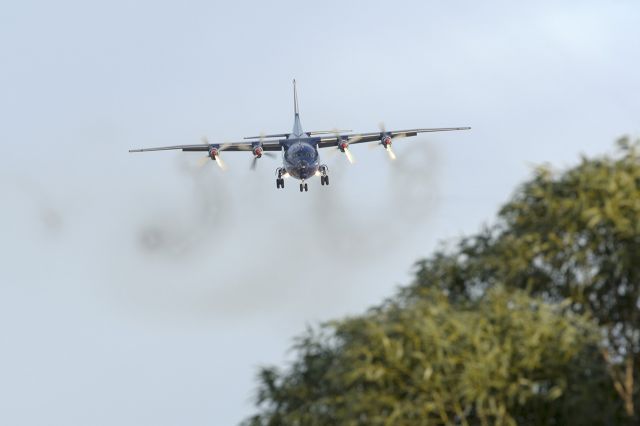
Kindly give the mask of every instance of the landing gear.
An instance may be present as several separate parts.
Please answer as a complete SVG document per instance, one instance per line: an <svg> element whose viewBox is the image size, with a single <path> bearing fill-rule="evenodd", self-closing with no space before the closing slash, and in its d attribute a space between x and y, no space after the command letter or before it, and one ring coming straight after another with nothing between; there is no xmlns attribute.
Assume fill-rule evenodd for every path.
<svg viewBox="0 0 640 426"><path fill-rule="evenodd" d="M284 188L284 178L282 177L284 173L284 170L281 168L277 168L276 171L277 178L276 181L276 185L277 189Z"/></svg>
<svg viewBox="0 0 640 426"><path fill-rule="evenodd" d="M321 184L322 186L327 185L329 185L329 177L327 173L328 173L328 167L325 165L321 165L319 168L319 170L321 174L320 179L321 177Z"/></svg>
<svg viewBox="0 0 640 426"><path fill-rule="evenodd" d="M300 183L300 192L307 192L308 190L308 184L306 183Z"/></svg>

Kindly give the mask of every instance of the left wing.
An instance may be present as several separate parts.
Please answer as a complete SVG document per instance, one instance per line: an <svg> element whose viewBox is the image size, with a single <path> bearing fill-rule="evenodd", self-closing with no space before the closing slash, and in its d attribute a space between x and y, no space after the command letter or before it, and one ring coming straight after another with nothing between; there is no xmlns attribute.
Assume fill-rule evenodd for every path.
<svg viewBox="0 0 640 426"><path fill-rule="evenodd" d="M327 147L338 146L339 142L345 142L349 144L362 143L367 142L380 141L388 135L391 139L391 140L416 136L420 133L449 131L468 130L472 127L453 127L451 128L425 128L391 131L385 131L365 133L347 134L338 134L331 136L321 137L318 147L322 148Z"/></svg>
<svg viewBox="0 0 640 426"><path fill-rule="evenodd" d="M256 142L240 141L242 142L214 143L207 143L187 145L180 145L148 148L134 149L128 151L131 152L145 152L152 151L175 150L181 150L187 152L199 151L206 152L210 150L210 148L216 148L222 151L252 151ZM263 151L280 151L281 149L280 141L264 141L262 144Z"/></svg>

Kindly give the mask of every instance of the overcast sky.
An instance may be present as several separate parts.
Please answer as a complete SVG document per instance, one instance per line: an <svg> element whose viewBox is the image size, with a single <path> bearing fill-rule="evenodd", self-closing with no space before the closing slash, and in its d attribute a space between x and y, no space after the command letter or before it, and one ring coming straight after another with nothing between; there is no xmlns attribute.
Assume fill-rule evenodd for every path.
<svg viewBox="0 0 640 426"><path fill-rule="evenodd" d="M410 281L412 264L444 242L478 231L538 163L548 162L560 169L576 163L580 156L613 152L613 140L623 135L639 136L640 96L640 6L636 1L514 2L507 1L277 2L154 1L62 2L19 1L0 5L0 195L0 425L232 425L251 414L258 366L273 363L283 366L293 337L310 324L363 311ZM128 154L128 148L195 143L205 134L213 141L236 140L244 136L290 131L292 124L292 86L294 76L298 81L302 125L307 130L349 129L374 132L382 120L388 128L472 126L472 131L431 134L396 143L398 161L391 163L380 148L354 147L355 166L331 149L321 152L332 173L329 188L310 181L308 193L300 194L294 181L276 191L274 172L280 161L263 157L252 173L249 154L227 153L228 172L220 172L212 162L198 169L199 153L172 152Z"/></svg>

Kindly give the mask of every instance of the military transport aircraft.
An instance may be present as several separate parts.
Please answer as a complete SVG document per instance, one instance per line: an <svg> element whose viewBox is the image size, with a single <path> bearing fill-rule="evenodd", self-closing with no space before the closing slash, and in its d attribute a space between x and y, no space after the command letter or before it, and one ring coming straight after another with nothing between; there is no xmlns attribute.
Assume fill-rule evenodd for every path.
<svg viewBox="0 0 640 426"><path fill-rule="evenodd" d="M392 149L392 143L402 138L415 136L420 133L462 130L467 130L471 127L433 128L422 128L392 131L385 130L384 125L380 125L380 131L367 133L352 133L342 130L304 132L301 124L299 114L296 81L293 79L294 97L294 122L292 132L288 133L265 135L246 137L243 141L224 143L210 143L205 137L202 144L169 146L152 148L134 149L128 152L140 152L165 150L200 151L209 153L207 157L216 162L222 169L226 167L219 154L224 151L251 151L254 157L250 168L254 169L258 159L265 155L273 155L270 151L278 151L283 153L283 166L276 169L276 188L284 188L284 178L290 176L300 180L300 192L308 191L306 180L314 176L319 176L321 185L329 185L328 166L320 163L318 148L334 147L344 154L349 162L353 164L353 156L349 149L350 144L369 142L377 142L387 153L392 160L396 158L395 154Z"/></svg>

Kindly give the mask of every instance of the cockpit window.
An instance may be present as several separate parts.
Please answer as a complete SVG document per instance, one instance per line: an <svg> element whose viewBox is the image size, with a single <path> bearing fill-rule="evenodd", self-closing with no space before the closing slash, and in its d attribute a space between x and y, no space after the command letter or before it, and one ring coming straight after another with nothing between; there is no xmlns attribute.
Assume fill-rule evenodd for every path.
<svg viewBox="0 0 640 426"><path fill-rule="evenodd" d="M287 158L291 161L308 161L316 159L317 154L316 150L312 146L308 145L299 145L289 149L287 152Z"/></svg>

